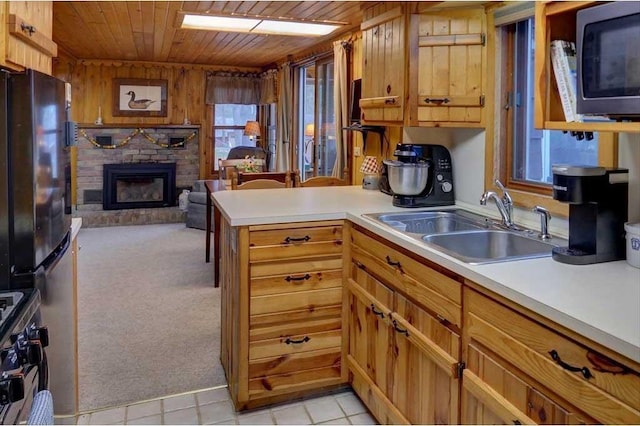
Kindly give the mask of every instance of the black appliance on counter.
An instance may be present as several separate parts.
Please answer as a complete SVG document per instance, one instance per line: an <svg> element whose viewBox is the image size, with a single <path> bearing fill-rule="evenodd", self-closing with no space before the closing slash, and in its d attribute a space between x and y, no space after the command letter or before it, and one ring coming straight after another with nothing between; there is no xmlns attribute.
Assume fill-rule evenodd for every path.
<svg viewBox="0 0 640 426"><path fill-rule="evenodd" d="M405 163L427 162L429 166L428 179L424 188L418 195L406 195L394 194L389 184L387 165L383 165L379 186L382 192L393 196L393 205L399 207L425 207L453 205L455 201L452 164L450 153L446 147L440 145L424 144L406 144L398 143L393 153L399 161Z"/></svg>
<svg viewBox="0 0 640 426"><path fill-rule="evenodd" d="M0 424L16 424L23 423L28 419L33 399L37 392L48 389L48 374L47 357L44 348L48 346L48 329L41 326L40 303L40 295L36 289L25 289L18 291L0 292Z"/></svg>
<svg viewBox="0 0 640 426"><path fill-rule="evenodd" d="M628 210L628 170L589 166L553 165L553 199L569 204L569 247L555 247L552 252L553 259L563 263L578 265L598 263L625 259L626 252L624 224L627 220Z"/></svg>
<svg viewBox="0 0 640 426"><path fill-rule="evenodd" d="M51 389L57 414L75 414L76 405L64 401L73 398L68 393L76 394L75 377L72 367L76 361L74 333L73 269L70 242L71 208L70 199L70 147L75 139L74 124L68 121L70 101L70 87L57 78L32 70L19 73L0 72L0 292L15 292L38 289L41 300L41 312L43 323L48 326L52 337L48 351Z"/></svg>

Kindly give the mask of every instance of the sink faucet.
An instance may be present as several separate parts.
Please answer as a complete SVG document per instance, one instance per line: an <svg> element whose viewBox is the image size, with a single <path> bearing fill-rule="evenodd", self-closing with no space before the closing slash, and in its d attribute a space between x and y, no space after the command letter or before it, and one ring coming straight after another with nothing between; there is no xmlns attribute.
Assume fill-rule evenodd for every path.
<svg viewBox="0 0 640 426"><path fill-rule="evenodd" d="M552 238L548 231L548 223L551 218L551 215L549 211L543 207L537 205L531 210L534 212L540 214L541 226L541 231L538 237L544 240Z"/></svg>
<svg viewBox="0 0 640 426"><path fill-rule="evenodd" d="M500 181L497 178L494 182L496 185L503 193L502 199L496 192L488 191L482 194L480 201L480 205L486 205L487 199L493 199L501 215L503 225L511 229L515 229L516 227L512 220L512 209L513 203L512 199Z"/></svg>

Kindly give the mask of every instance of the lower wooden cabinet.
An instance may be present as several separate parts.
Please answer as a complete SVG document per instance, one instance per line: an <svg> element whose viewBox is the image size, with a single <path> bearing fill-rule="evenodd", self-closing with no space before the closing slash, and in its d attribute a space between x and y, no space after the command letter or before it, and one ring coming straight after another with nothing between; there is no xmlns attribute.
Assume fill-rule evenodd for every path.
<svg viewBox="0 0 640 426"><path fill-rule="evenodd" d="M238 410L271 404L349 383L381 424L583 424L587 423L640 424L640 366L452 272L419 257L355 225L338 221L232 227L225 221L221 226L221 357L233 402Z"/></svg>
<svg viewBox="0 0 640 426"><path fill-rule="evenodd" d="M637 365L625 365L604 356L598 349L576 341L492 299L469 288L464 289L464 326L466 367L463 377L462 420L469 424L502 423L575 424L580 423L640 424L640 376Z"/></svg>
<svg viewBox="0 0 640 426"><path fill-rule="evenodd" d="M459 424L458 415L459 384L458 375L458 360L460 356L460 337L442 324L440 320L369 273L361 263L352 263L350 276L346 283L349 307L348 322L349 337L348 364L353 388L380 422L384 424Z"/></svg>
<svg viewBox="0 0 640 426"><path fill-rule="evenodd" d="M463 378L461 423L466 424L578 424L595 423L595 421L567 404L562 404L549 397L532 385L514 374L510 368L503 365L498 361L485 354L473 345L469 345L467 355L467 367L464 371Z"/></svg>
<svg viewBox="0 0 640 426"><path fill-rule="evenodd" d="M221 272L222 312L222 331L221 360L226 373L233 402L238 410L255 407L297 397L346 382L346 372L343 368L342 311L343 300L342 269L342 221L332 221L276 225L231 227L226 222L221 225L222 268Z"/></svg>

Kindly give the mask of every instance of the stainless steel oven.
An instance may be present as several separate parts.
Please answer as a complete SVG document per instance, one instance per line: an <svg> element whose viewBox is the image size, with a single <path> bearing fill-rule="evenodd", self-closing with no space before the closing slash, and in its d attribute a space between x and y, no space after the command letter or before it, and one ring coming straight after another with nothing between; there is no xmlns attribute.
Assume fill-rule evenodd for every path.
<svg viewBox="0 0 640 426"><path fill-rule="evenodd" d="M48 344L48 329L42 325L40 310L40 295L37 289L14 290L0 293L0 424L15 424L24 423L29 417L34 396L39 392L48 388L48 366L45 348Z"/></svg>

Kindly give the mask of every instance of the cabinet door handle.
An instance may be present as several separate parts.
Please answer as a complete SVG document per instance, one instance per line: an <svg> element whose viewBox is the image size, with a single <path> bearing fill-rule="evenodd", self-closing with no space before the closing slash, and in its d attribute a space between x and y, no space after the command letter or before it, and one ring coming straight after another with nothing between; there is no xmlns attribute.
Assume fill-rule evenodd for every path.
<svg viewBox="0 0 640 426"><path fill-rule="evenodd" d="M32 25L25 24L24 22L22 23L21 24L21 30L24 32L28 32L30 37L33 33L37 32L36 31L36 28Z"/></svg>
<svg viewBox="0 0 640 426"><path fill-rule="evenodd" d="M437 105L446 104L450 102L451 101L447 98L425 98L424 101L426 103L432 103Z"/></svg>
<svg viewBox="0 0 640 426"><path fill-rule="evenodd" d="M376 310L375 306L372 302L370 306L371 308L371 309L374 314L375 315L380 316L383 320L385 316L383 312L381 311Z"/></svg>
<svg viewBox="0 0 640 426"><path fill-rule="evenodd" d="M285 341L286 344L301 344L310 341L310 337L306 336L305 337L299 340L294 340L290 338L287 338Z"/></svg>
<svg viewBox="0 0 640 426"><path fill-rule="evenodd" d="M287 276L285 279L285 281L289 282L294 281L302 281L307 280L311 278L311 275L307 274L306 274L303 276L295 277L291 276Z"/></svg>
<svg viewBox="0 0 640 426"><path fill-rule="evenodd" d="M310 240L312 238L311 237L307 235L303 237L287 237L284 239L284 243L287 244L291 243L292 242L305 242Z"/></svg>
<svg viewBox="0 0 640 426"><path fill-rule="evenodd" d="M589 379L593 377L588 367L576 367L572 366L561 360L560 356L556 350L551 350L549 353L552 359L560 366L564 369L569 371L576 372L581 372L585 379Z"/></svg>
<svg viewBox="0 0 640 426"><path fill-rule="evenodd" d="M402 334L405 334L406 337L409 337L409 334L407 329L403 329L399 327L396 320L394 319L393 318L392 323L396 332L398 332Z"/></svg>
<svg viewBox="0 0 640 426"><path fill-rule="evenodd" d="M399 268L401 268L401 263L398 261L392 261L390 257L390 256L387 255L386 258L387 263L391 266L396 266Z"/></svg>

